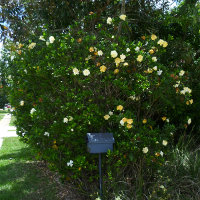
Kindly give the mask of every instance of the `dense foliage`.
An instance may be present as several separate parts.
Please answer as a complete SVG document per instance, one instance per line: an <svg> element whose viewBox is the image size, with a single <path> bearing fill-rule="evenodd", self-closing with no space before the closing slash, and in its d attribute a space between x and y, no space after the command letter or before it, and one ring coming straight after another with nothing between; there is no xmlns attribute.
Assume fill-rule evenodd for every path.
<svg viewBox="0 0 200 200"><path fill-rule="evenodd" d="M31 14L32 6L38 7L39 3L24 4L24 12L25 21L31 30L20 34L16 24L11 23L10 27L15 35L12 42L7 43L4 56L8 63L1 65L1 72L4 78L5 86L8 86L9 99L14 109L13 113L16 117L17 132L23 141L28 143L36 149L38 156L48 161L51 168L59 171L66 180L76 182L80 189L93 192L98 174L98 156L87 153L86 142L86 132L113 132L115 139L114 152L109 152L103 158L104 179L107 190L105 190L107 199L111 199L120 191L128 198L143 199L146 193L152 193L152 185L147 183L152 182L158 169L165 164L174 140L194 130L198 131L198 118L199 94L199 31L197 27L199 20L198 12L199 4L193 3L194 7L188 7L189 1L185 1L180 7L167 14L151 1L123 1L126 5L127 17L124 13L125 7L120 11L120 1L87 1L80 3L73 0L73 13L79 10L79 15L60 18L70 13L59 12L60 15L53 15L60 6L64 9L69 4L60 4L56 1L52 1L47 8L45 1L41 1L41 9ZM121 188L117 187L119 180ZM13 18L8 14L8 19ZM194 101L192 96L194 92Z"/></svg>
<svg viewBox="0 0 200 200"><path fill-rule="evenodd" d="M32 37L27 44L19 44L13 48L12 56L10 62L10 71L11 79L9 80L10 88L9 94L11 103L14 108L14 114L17 119L17 131L24 141L34 146L42 157L51 163L51 167L60 171L64 177L85 180L93 181L97 176L97 164L96 155L87 154L85 137L87 132L113 132L115 139L115 152L109 152L103 162L107 163L104 168L111 182L116 178L116 174L124 173L129 179L134 171L131 167L140 162L140 167L151 166L155 170L164 162L175 131L170 112L177 106L184 111L186 103L192 104L191 89L187 87L188 81L187 73L181 69L176 67L170 68L160 62L170 45L167 41L160 39L154 34L147 36L142 36L140 41L131 41L124 33L122 28L120 34L115 28L128 26L125 14L115 18L108 17L102 24L98 24L95 29L96 33L84 31L83 26L87 25L94 16L90 14L85 20L72 26L67 34L51 36L44 33L39 37ZM179 126L185 128L190 125L191 119L185 115L180 121ZM134 183L134 179L130 182Z"/></svg>

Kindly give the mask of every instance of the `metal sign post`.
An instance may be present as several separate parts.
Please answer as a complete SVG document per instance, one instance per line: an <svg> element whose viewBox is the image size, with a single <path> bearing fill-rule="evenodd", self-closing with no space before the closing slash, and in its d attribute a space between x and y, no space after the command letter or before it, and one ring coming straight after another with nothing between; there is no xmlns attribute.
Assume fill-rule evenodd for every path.
<svg viewBox="0 0 200 200"><path fill-rule="evenodd" d="M101 162L102 164L101 157L101 153L107 153L108 150L113 151L113 144L115 141L112 133L87 133L87 139L86 137L87 143L87 148L89 153L99 154L99 179L100 195L100 199L102 200L103 193L102 190L102 175Z"/></svg>
<svg viewBox="0 0 200 200"><path fill-rule="evenodd" d="M102 200L102 177L101 164L101 153L99 153L99 180L100 194L100 199Z"/></svg>

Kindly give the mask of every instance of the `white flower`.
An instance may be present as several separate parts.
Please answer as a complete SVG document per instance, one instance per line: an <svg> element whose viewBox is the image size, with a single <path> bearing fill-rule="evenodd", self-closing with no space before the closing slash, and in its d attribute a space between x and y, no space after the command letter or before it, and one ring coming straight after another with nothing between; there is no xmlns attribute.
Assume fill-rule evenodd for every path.
<svg viewBox="0 0 200 200"><path fill-rule="evenodd" d="M141 49L138 47L136 47L135 50L137 52Z"/></svg>
<svg viewBox="0 0 200 200"><path fill-rule="evenodd" d="M189 118L188 121L188 125L190 125L192 121L191 122L191 118Z"/></svg>
<svg viewBox="0 0 200 200"><path fill-rule="evenodd" d="M156 62L157 60L157 58L156 57L152 57L152 61Z"/></svg>
<svg viewBox="0 0 200 200"><path fill-rule="evenodd" d="M148 147L144 147L142 150L144 154L145 152L145 155L148 151Z"/></svg>
<svg viewBox="0 0 200 200"><path fill-rule="evenodd" d="M112 19L113 18L109 17L107 19L107 24L112 24Z"/></svg>
<svg viewBox="0 0 200 200"><path fill-rule="evenodd" d="M47 40L46 45L48 46L50 44Z"/></svg>
<svg viewBox="0 0 200 200"><path fill-rule="evenodd" d="M30 112L30 114L32 114L37 110L34 108L32 108Z"/></svg>
<svg viewBox="0 0 200 200"><path fill-rule="evenodd" d="M121 125L124 126L124 123L123 118L120 122Z"/></svg>
<svg viewBox="0 0 200 200"><path fill-rule="evenodd" d="M170 123L169 122L169 119L167 117L166 122Z"/></svg>
<svg viewBox="0 0 200 200"><path fill-rule="evenodd" d="M67 167L68 166L72 167L73 165L73 161L71 160L67 163Z"/></svg>
<svg viewBox="0 0 200 200"><path fill-rule="evenodd" d="M191 93L193 91L189 88L187 87L184 87L183 90L182 89L180 93L185 95L185 93Z"/></svg>
<svg viewBox="0 0 200 200"><path fill-rule="evenodd" d="M114 49L112 52L111 50L111 56L112 58L116 58L118 54Z"/></svg>
<svg viewBox="0 0 200 200"><path fill-rule="evenodd" d="M74 130L75 129L71 129L72 133Z"/></svg>
<svg viewBox="0 0 200 200"><path fill-rule="evenodd" d="M98 198L94 199L97 200L101 200L99 196Z"/></svg>
<svg viewBox="0 0 200 200"><path fill-rule="evenodd" d="M74 75L78 75L79 74L79 70L77 68L73 68L73 73Z"/></svg>
<svg viewBox="0 0 200 200"><path fill-rule="evenodd" d="M178 88L179 86L179 84L175 84L174 86L173 84L173 87Z"/></svg>
<svg viewBox="0 0 200 200"><path fill-rule="evenodd" d="M113 34L111 38L112 38L113 40L114 36Z"/></svg>
<svg viewBox="0 0 200 200"><path fill-rule="evenodd" d="M73 119L73 117L71 116L69 116L69 121L72 121Z"/></svg>
<svg viewBox="0 0 200 200"><path fill-rule="evenodd" d="M24 101L20 101L20 106L24 106Z"/></svg>
<svg viewBox="0 0 200 200"><path fill-rule="evenodd" d="M52 43L55 41L55 38L52 36L49 37L49 42Z"/></svg>
<svg viewBox="0 0 200 200"><path fill-rule="evenodd" d="M130 49L128 48L127 47L126 52L130 52Z"/></svg>
<svg viewBox="0 0 200 200"><path fill-rule="evenodd" d="M25 68L24 72L27 73L27 70Z"/></svg>
<svg viewBox="0 0 200 200"><path fill-rule="evenodd" d="M97 52L99 56L102 56L103 54L104 53L100 50Z"/></svg>
<svg viewBox="0 0 200 200"><path fill-rule="evenodd" d="M68 121L69 121L67 117L66 116L63 120L64 123L68 123Z"/></svg>
<svg viewBox="0 0 200 200"><path fill-rule="evenodd" d="M128 66L129 65L126 61L123 65L124 66Z"/></svg>
<svg viewBox="0 0 200 200"><path fill-rule="evenodd" d="M191 93L192 91L190 88L186 87L184 87L185 92L187 93Z"/></svg>
<svg viewBox="0 0 200 200"><path fill-rule="evenodd" d="M87 61L93 58L92 57L90 54L89 56L84 59Z"/></svg>
<svg viewBox="0 0 200 200"><path fill-rule="evenodd" d="M133 96L128 97L132 100L135 100L136 99L135 95Z"/></svg>
<svg viewBox="0 0 200 200"><path fill-rule="evenodd" d="M120 54L120 59L123 60L127 57L123 54L121 56Z"/></svg>
<svg viewBox="0 0 200 200"><path fill-rule="evenodd" d="M160 154L163 158L164 153L161 151L160 150Z"/></svg>
<svg viewBox="0 0 200 200"><path fill-rule="evenodd" d="M185 73L184 69L183 71L182 69L179 73L179 76L183 76Z"/></svg>
<svg viewBox="0 0 200 200"><path fill-rule="evenodd" d="M155 71L157 71L157 66L154 66L153 69Z"/></svg>
<svg viewBox="0 0 200 200"><path fill-rule="evenodd" d="M122 200L120 196L116 196L118 197L115 197L115 200Z"/></svg>
<svg viewBox="0 0 200 200"><path fill-rule="evenodd" d="M40 40L45 41L44 36L40 36L39 39Z"/></svg>
<svg viewBox="0 0 200 200"><path fill-rule="evenodd" d="M161 75L163 71L162 70L158 70L157 73L159 76Z"/></svg>
<svg viewBox="0 0 200 200"><path fill-rule="evenodd" d="M112 116L113 114L113 112L111 111L109 111L109 115Z"/></svg>
<svg viewBox="0 0 200 200"><path fill-rule="evenodd" d="M162 185L158 186L162 189L166 188Z"/></svg>
<svg viewBox="0 0 200 200"><path fill-rule="evenodd" d="M120 19L124 21L125 21L126 17L127 16L123 14L119 16Z"/></svg>
<svg viewBox="0 0 200 200"><path fill-rule="evenodd" d="M36 43L31 43L28 47L29 49L33 49L36 45Z"/></svg>
<svg viewBox="0 0 200 200"><path fill-rule="evenodd" d="M47 132L46 133L45 131L44 136L48 136L48 138L50 134Z"/></svg>
<svg viewBox="0 0 200 200"><path fill-rule="evenodd" d="M164 146L167 146L168 142L169 141L163 140L162 143Z"/></svg>
<svg viewBox="0 0 200 200"><path fill-rule="evenodd" d="M83 72L84 77L85 76L88 76L90 73L91 72L87 69L86 68Z"/></svg>

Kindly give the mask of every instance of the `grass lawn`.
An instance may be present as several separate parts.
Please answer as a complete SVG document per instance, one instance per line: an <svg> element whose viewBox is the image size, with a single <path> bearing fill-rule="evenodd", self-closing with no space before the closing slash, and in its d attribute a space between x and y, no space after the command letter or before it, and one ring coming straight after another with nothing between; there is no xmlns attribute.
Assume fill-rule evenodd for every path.
<svg viewBox="0 0 200 200"><path fill-rule="evenodd" d="M0 120L2 120L4 116L4 114L0 114Z"/></svg>
<svg viewBox="0 0 200 200"><path fill-rule="evenodd" d="M15 116L12 115L11 118L11 122L10 120L9 126L15 126L14 122L15 122L16 119Z"/></svg>
<svg viewBox="0 0 200 200"><path fill-rule="evenodd" d="M0 150L0 200L57 200L61 200L56 195L56 187L55 183L38 168L38 162L33 160L33 154L31 150L28 146L21 142L20 142L18 138L4 138L3 144Z"/></svg>
<svg viewBox="0 0 200 200"><path fill-rule="evenodd" d="M10 112L6 110L0 110L0 114L6 114Z"/></svg>

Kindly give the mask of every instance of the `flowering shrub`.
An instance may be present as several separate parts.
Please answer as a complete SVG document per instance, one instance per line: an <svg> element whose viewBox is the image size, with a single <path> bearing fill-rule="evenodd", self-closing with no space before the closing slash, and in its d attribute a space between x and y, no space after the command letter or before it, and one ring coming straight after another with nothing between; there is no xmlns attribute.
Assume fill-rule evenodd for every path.
<svg viewBox="0 0 200 200"><path fill-rule="evenodd" d="M141 41L130 41L123 30L119 33L117 25L128 26L126 15L121 15L120 17L104 19L105 23L96 26L95 33L85 32L83 26L83 22L78 23L70 28L70 32L60 35L50 36L45 33L41 36L35 37L26 44L15 46L15 57L11 63L10 98L12 104L15 108L14 113L17 119L16 125L18 134L22 139L36 148L41 156L49 162L52 168L59 170L67 179L80 177L91 180L97 177L97 164L96 155L87 154L85 137L87 132L113 132L115 139L114 152L108 152L107 157L103 162L110 178L114 176L115 172L119 172L123 167L127 169L137 163L142 163L156 168L164 162L175 131L171 110L177 105L184 111L185 106L193 103L191 96L191 90L187 85L186 72L163 65L160 57L168 50L168 42L153 34L149 36L142 36ZM190 116L186 116L179 125L183 127L191 124Z"/></svg>

